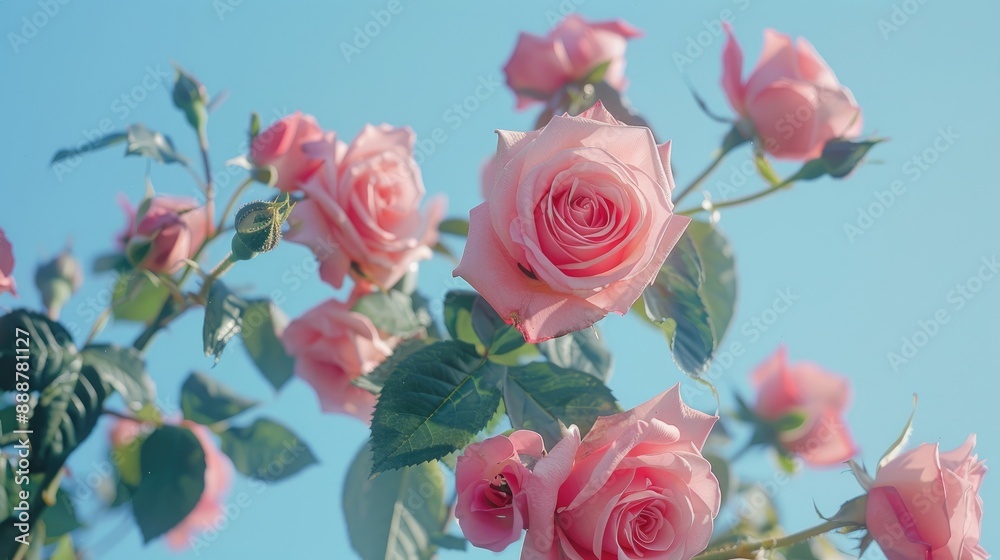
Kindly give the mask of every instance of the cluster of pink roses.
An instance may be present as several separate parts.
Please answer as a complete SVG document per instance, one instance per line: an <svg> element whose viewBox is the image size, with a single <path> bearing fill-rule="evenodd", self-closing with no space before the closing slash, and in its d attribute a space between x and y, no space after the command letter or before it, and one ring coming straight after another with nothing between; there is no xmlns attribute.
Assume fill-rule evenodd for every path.
<svg viewBox="0 0 1000 560"><path fill-rule="evenodd" d="M367 125L349 145L339 140L334 132L324 132L311 116L296 113L282 119L258 135L251 146L251 157L256 167L271 166L277 174L276 186L283 191L303 195L290 216L288 240L308 246L319 261L320 278L336 288L342 287L346 276L353 277L356 285L347 303L332 299L318 305L290 323L281 337L286 350L295 360L295 373L314 387L324 411L346 413L369 422L376 397L350 384L353 379L370 371L392 353L394 341L377 330L369 318L350 309L356 298L370 292L373 287L388 288L397 283L416 262L430 257L444 211L444 199L435 198L421 211L425 191L419 169L413 157L414 133L409 128Z"/></svg>
<svg viewBox="0 0 1000 560"><path fill-rule="evenodd" d="M546 454L539 434L523 430L470 445L458 460L456 470L457 504L455 514L467 539L476 546L499 551L520 538L522 530L527 530L521 557L530 560L590 559L691 558L707 547L721 503L720 486L701 450L717 418L694 410L682 403L677 385L651 400L627 412L599 418L583 440L574 426L568 429L563 439Z"/></svg>

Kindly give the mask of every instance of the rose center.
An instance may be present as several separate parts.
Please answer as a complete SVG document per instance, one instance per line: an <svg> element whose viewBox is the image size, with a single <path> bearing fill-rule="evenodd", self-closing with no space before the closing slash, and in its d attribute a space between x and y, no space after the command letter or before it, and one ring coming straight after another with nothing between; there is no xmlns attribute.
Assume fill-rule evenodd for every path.
<svg viewBox="0 0 1000 560"><path fill-rule="evenodd" d="M504 475L500 474L494 476L488 490L485 494L486 500L493 506L498 508L507 506L511 504L513 499L513 493L508 484Z"/></svg>

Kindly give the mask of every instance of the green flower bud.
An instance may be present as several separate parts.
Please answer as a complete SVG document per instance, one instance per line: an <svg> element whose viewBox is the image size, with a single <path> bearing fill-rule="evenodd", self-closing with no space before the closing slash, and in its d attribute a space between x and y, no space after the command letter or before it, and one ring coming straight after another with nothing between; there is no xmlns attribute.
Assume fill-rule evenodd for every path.
<svg viewBox="0 0 1000 560"><path fill-rule="evenodd" d="M239 260L246 260L254 257L259 253L271 251L277 246L280 240L282 226L295 205L287 194L283 194L274 201L257 201L249 203L240 208L235 217L235 232L232 243L233 256Z"/></svg>
<svg viewBox="0 0 1000 560"><path fill-rule="evenodd" d="M175 106L182 110L191 126L200 131L207 120L207 106L209 102L209 95L204 85L191 75L179 67L174 66L177 72L172 96Z"/></svg>
<svg viewBox="0 0 1000 560"><path fill-rule="evenodd" d="M50 318L57 318L61 309L67 302L71 296L79 290L83 281L82 269L79 263L73 256L67 248L50 261L41 265L36 269L35 282L42 295L43 305L48 309Z"/></svg>

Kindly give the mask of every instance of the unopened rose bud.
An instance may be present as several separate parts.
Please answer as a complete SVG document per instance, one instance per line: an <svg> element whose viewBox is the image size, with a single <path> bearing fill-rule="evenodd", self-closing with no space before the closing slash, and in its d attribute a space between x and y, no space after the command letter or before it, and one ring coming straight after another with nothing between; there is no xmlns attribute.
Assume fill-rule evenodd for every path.
<svg viewBox="0 0 1000 560"><path fill-rule="evenodd" d="M294 204L286 193L274 201L257 201L249 203L240 208L235 217L235 233L232 242L233 256L238 260L247 260L255 257L259 253L271 251L277 246L280 240L282 226L289 215Z"/></svg>
<svg viewBox="0 0 1000 560"><path fill-rule="evenodd" d="M207 118L207 107L209 100L208 92L204 85L191 75L179 67L175 67L177 72L172 96L174 104L185 113L188 121L196 130L201 130Z"/></svg>
<svg viewBox="0 0 1000 560"><path fill-rule="evenodd" d="M54 320L58 318L61 308L67 303L71 296L79 290L83 281L82 269L79 263L67 248L49 262L42 264L36 269L35 282L42 295L43 304L48 310L49 316Z"/></svg>

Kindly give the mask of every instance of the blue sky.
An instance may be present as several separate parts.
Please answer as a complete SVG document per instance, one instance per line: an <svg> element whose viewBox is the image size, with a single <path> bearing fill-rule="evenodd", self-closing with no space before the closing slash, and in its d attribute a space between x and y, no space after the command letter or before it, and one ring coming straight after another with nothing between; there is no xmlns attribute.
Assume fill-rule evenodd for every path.
<svg viewBox="0 0 1000 560"><path fill-rule="evenodd" d="M850 180L809 182L755 205L723 212L721 227L732 241L738 260L741 301L723 350L738 342L747 350L720 367L720 389L747 392L746 374L779 344L786 344L793 360L812 360L852 378L855 395L849 420L869 465L896 436L910 411L912 393L920 394L913 441L956 447L974 430L982 458L1000 454L996 420L1000 279L983 266L999 254L995 212L1000 203L995 171L1000 66L995 28L1000 5L989 2L948 3L940 0L820 3L719 0L684 4L570 0L428 4L402 0L396 14L384 18L389 1L272 3L232 0L196 3L74 2L0 2L0 64L5 76L0 223L15 245L20 301L2 295L0 306L38 305L31 279L35 262L60 250L68 237L84 262L110 249L124 220L114 199L121 191L134 201L142 196L145 160L121 158L119 147L85 158L73 167L49 168L54 150L83 141L101 127L119 129L137 120L171 135L181 152L196 155L196 142L168 97L174 60L202 79L212 93L227 89L230 98L210 117L209 133L222 197L244 177L222 166L242 150L250 110L259 112L266 123L297 109L314 114L323 126L351 138L367 122L412 126L426 143L422 165L427 190L448 194L450 215L463 215L478 202L478 166L495 146L494 128L529 129L535 112L517 112L500 70L521 30L542 34L559 15L572 9L591 19L624 18L646 32L628 47L629 97L663 137L671 139L678 185L685 185L707 162L726 130L699 113L684 83L690 82L717 112L729 111L718 83L722 44L716 21L728 11L749 65L756 59L764 27L807 37L854 93L864 112L866 133L890 138ZM293 426L313 447L323 464L262 492L240 482L233 494L248 493L249 502L200 556L207 558L262 557L349 557L340 501L345 467L368 433L350 418L322 415L308 386L296 380L275 396L235 346L211 373L243 392L268 401L262 412ZM611 317L601 325L617 361L611 386L625 407L636 405L681 379L660 336L631 319ZM229 282L257 293L278 293L292 316L336 294L310 273L311 256L303 247L290 245L235 269ZM814 525L813 500L826 513L860 492L850 475L837 468L801 474L775 493L791 531ZM163 399L175 403L179 385L189 371L212 366L200 353L200 317L193 313L158 339L148 358ZM746 195L763 185L747 170L748 150L734 152L706 184L716 199ZM82 339L112 284L111 277L92 274L63 316ZM129 529L105 558L173 558L160 542L143 549L136 529ZM177 167L152 166L152 181L160 192L193 195L191 179ZM423 268L422 290L437 299L454 286L448 264L438 259ZM997 550L995 503L1000 503L1000 486L988 475L982 494L985 502L984 547ZM79 481L95 471L105 448L95 435L70 463ZM773 463L765 456L750 457L742 466L747 479L774 480ZM83 535L82 545L92 546L119 526L110 517ZM107 340L131 341L136 327L118 324L104 332ZM891 363L889 353L902 354L906 339L921 344L904 363ZM516 546L501 555L476 550L470 558L517 558ZM781 314L774 305L780 291L794 300ZM258 186L247 199L268 194Z"/></svg>

